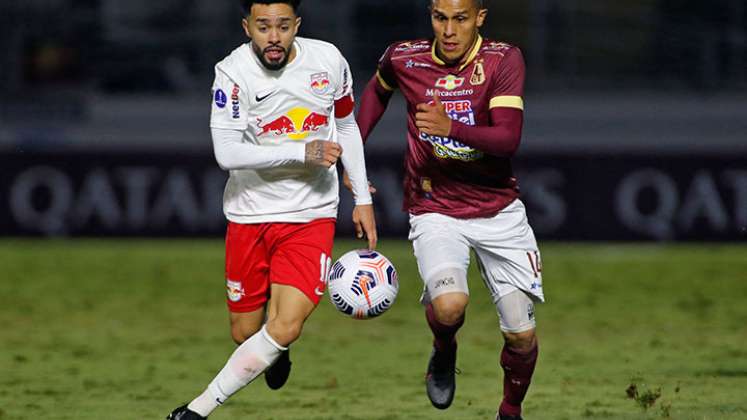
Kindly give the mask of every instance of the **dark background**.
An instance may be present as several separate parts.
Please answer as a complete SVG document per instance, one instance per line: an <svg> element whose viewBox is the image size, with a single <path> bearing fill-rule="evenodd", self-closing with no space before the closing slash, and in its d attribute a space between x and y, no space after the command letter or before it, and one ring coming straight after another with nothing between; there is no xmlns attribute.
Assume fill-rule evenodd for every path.
<svg viewBox="0 0 747 420"><path fill-rule="evenodd" d="M743 0L630 0L623 2L588 0L492 0L485 36L521 46L528 64L525 133L516 165L531 221L540 239L617 240L745 240L747 236L747 6ZM208 125L213 65L244 40L237 1L6 0L0 3L0 235L87 236L170 236L222 234L221 193L224 176L213 161ZM427 0L304 0L302 35L331 41L339 47L352 65L358 93L375 69L376 60L392 41L431 36ZM401 189L398 180L404 146L404 103L398 95L367 146L370 177L378 186L377 210L383 234L401 237L407 230L406 215L400 211ZM349 234L349 198L342 198L340 232Z"/></svg>

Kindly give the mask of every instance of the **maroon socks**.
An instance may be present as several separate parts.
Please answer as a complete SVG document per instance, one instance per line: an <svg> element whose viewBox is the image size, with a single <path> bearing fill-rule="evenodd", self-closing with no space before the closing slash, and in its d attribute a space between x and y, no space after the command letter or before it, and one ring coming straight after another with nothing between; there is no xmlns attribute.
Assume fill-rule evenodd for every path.
<svg viewBox="0 0 747 420"><path fill-rule="evenodd" d="M449 352L455 350L456 344L455 335L464 323L464 316L454 325L446 325L441 323L437 320L431 303L426 306L426 317L428 324L434 335L434 345L439 352Z"/></svg>
<svg viewBox="0 0 747 420"><path fill-rule="evenodd" d="M528 351L518 351L505 345L501 354L501 365L504 371L504 398L499 408L499 412L504 415L513 416L521 416L521 404L528 390L534 370L538 354L538 345L536 344Z"/></svg>

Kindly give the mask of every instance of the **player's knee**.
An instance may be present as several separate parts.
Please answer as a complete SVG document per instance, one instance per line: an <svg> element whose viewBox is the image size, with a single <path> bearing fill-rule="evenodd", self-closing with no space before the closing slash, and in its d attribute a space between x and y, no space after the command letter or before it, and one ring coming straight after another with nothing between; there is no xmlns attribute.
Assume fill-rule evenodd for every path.
<svg viewBox="0 0 747 420"><path fill-rule="evenodd" d="M535 329L530 330L521 332L508 332L504 331L503 335L507 346L515 350L522 352L526 352L530 350L535 346L536 342L536 338Z"/></svg>
<svg viewBox="0 0 747 420"><path fill-rule="evenodd" d="M299 338L302 330L303 322L283 320L276 318L267 323L267 330L271 337L279 344L286 347L288 346Z"/></svg>
<svg viewBox="0 0 747 420"><path fill-rule="evenodd" d="M239 345L258 332L261 326L256 327L245 322L232 322L231 327L231 336L234 342Z"/></svg>
<svg viewBox="0 0 747 420"><path fill-rule="evenodd" d="M432 302L435 316L439 322L445 325L454 325L460 322L464 317L465 311L469 300L468 296L462 293L451 293L449 294L443 295Z"/></svg>

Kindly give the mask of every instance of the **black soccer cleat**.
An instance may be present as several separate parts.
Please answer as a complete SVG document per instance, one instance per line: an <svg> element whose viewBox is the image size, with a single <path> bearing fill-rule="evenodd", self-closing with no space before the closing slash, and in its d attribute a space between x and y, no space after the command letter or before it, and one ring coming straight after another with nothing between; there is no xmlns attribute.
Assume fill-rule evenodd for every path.
<svg viewBox="0 0 747 420"><path fill-rule="evenodd" d="M292 363L289 357L289 350L287 350L282 352L274 364L267 369L264 374L267 385L270 389L275 390L280 389L287 382L290 372Z"/></svg>
<svg viewBox="0 0 747 420"><path fill-rule="evenodd" d="M456 345L451 353L440 352L433 348L428 365L426 376L426 386L427 394L433 406L439 409L445 409L450 406L454 398L456 385L455 380L456 366L455 368L456 356Z"/></svg>
<svg viewBox="0 0 747 420"><path fill-rule="evenodd" d="M499 413L496 419L497 420L522 420L524 419L520 416L512 416L501 414Z"/></svg>
<svg viewBox="0 0 747 420"><path fill-rule="evenodd" d="M168 420L204 420L207 418L203 417L196 413L188 409L186 404L177 408L165 418Z"/></svg>

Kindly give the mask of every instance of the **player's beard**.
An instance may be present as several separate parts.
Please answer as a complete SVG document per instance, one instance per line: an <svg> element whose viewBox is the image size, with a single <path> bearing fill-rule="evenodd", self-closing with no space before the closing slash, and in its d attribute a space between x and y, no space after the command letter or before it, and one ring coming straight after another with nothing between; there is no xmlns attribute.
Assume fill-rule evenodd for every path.
<svg viewBox="0 0 747 420"><path fill-rule="evenodd" d="M252 48L254 52L264 67L271 71L275 71L279 70L283 68L287 65L290 56L289 52L285 48L278 46L273 46L265 48L264 50L260 50L259 46L253 43L252 44ZM279 61L275 62L271 62L266 59L265 52L271 49L283 49L283 58Z"/></svg>

